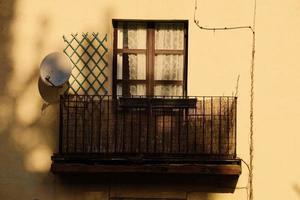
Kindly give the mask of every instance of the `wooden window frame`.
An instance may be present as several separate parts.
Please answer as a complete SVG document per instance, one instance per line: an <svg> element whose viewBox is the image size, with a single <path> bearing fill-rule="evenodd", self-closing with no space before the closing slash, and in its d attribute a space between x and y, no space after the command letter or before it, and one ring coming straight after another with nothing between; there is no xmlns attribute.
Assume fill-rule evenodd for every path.
<svg viewBox="0 0 300 200"><path fill-rule="evenodd" d="M117 97L117 84L123 82L128 84L122 84L122 96L127 97L131 96L129 92L130 90L129 85L139 83L146 83L146 96L153 97L154 95L154 89L155 83L162 84L169 84L182 85L182 96L187 96L187 88L188 52L188 20L134 20L116 19L112 19L113 27L113 56L112 91L113 97ZM184 24L184 41L183 50L165 49L161 50L155 50L155 24L159 23L180 23ZM183 55L183 80L154 80L154 67L155 55L159 54L178 54ZM146 49L118 49L118 23L147 23ZM137 53L146 55L146 80L129 80L128 73L129 75L128 68L127 70L122 67L122 80L117 80L117 55L120 53L125 53L124 55L128 55L128 53ZM127 60L123 55L123 63Z"/></svg>
<svg viewBox="0 0 300 200"><path fill-rule="evenodd" d="M109 200L185 200L188 198L172 197L110 197Z"/></svg>

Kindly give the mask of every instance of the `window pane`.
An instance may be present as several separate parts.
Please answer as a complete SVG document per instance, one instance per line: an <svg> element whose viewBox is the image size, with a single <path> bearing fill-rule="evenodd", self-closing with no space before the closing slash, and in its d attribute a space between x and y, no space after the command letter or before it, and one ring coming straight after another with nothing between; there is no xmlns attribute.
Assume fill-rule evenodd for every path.
<svg viewBox="0 0 300 200"><path fill-rule="evenodd" d="M122 85L121 84L117 84L117 96L121 96L122 94Z"/></svg>
<svg viewBox="0 0 300 200"><path fill-rule="evenodd" d="M117 57L117 79L122 79L123 66L122 62L123 64L123 59L122 61L123 57L122 59L122 54L118 54Z"/></svg>
<svg viewBox="0 0 300 200"><path fill-rule="evenodd" d="M134 49L146 49L146 36L147 34L146 25L141 23L129 23L126 25L123 23L121 23L118 28L118 48L121 49L125 48ZM127 25L127 29L126 27Z"/></svg>
<svg viewBox="0 0 300 200"><path fill-rule="evenodd" d="M183 80L183 55L167 55L161 54L163 55L156 55L155 58L154 80Z"/></svg>
<svg viewBox="0 0 300 200"><path fill-rule="evenodd" d="M184 25L181 23L158 23L160 24L156 24L155 31L155 49L166 49L183 50L184 48Z"/></svg>
<svg viewBox="0 0 300 200"><path fill-rule="evenodd" d="M123 56L125 56L125 59L128 59L126 63L128 63L129 71L129 79L132 80L145 80L146 78L146 55L142 54L118 54L117 61L117 78L119 79L123 79L122 72L124 66L123 65Z"/></svg>
<svg viewBox="0 0 300 200"><path fill-rule="evenodd" d="M182 86L180 85L173 85L169 84L171 85L156 85L154 88L154 95L161 96L181 96L183 95L182 90Z"/></svg>
<svg viewBox="0 0 300 200"><path fill-rule="evenodd" d="M146 95L146 85L144 84L130 84L129 89L130 95ZM117 96L122 96L122 84L117 84ZM125 84L124 82L123 84Z"/></svg>
<svg viewBox="0 0 300 200"><path fill-rule="evenodd" d="M146 88L145 84L136 84L134 85L130 85L130 95L146 95Z"/></svg>

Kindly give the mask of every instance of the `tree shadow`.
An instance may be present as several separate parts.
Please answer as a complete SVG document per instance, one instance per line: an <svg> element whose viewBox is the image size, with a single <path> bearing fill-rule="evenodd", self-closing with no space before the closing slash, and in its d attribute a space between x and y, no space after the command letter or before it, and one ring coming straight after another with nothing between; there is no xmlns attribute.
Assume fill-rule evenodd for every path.
<svg viewBox="0 0 300 200"><path fill-rule="evenodd" d="M1 65L0 70L0 74L5 74L5 76L2 75L0 78L0 97L6 94L7 92L7 84L12 74L13 69L12 48L12 42L13 38L12 27L11 25L13 20L15 16L15 11L14 13L16 1L14 0L9 0L11 1L6 1L1 3L0 6L1 11L0 14L0 28L1 26L0 33L0 63Z"/></svg>
<svg viewBox="0 0 300 200"><path fill-rule="evenodd" d="M45 44L45 34L48 24L47 18L43 17L37 19L36 31L37 36L32 47L35 56L31 62L33 66L28 66L31 70L28 75L22 77L23 85L12 85L16 69L21 66L16 66L16 58L14 54L15 40L20 33L13 31L13 25L16 18L17 0L1 1L0 6L1 11L0 14L0 75L0 156L2 161L0 167L1 172L5 172L0 175L0 199L33 199L39 196L50 195L52 189L48 184L53 181L51 173L42 173L49 170L46 162L42 165L37 160L49 149L54 149L56 144L55 135L58 129L57 124L57 112L54 105L47 114L47 116L40 116L39 109L42 103L38 93L37 86L39 74L39 67L41 52ZM29 108L37 108L38 112L34 117L30 118L33 114ZM16 87L18 88L17 92L9 89ZM50 161L50 156L42 159ZM17 187L19 192L13 192ZM22 123L23 119L27 123Z"/></svg>
<svg viewBox="0 0 300 200"><path fill-rule="evenodd" d="M298 184L294 184L293 187L294 191L295 191L299 198L300 200L300 186Z"/></svg>

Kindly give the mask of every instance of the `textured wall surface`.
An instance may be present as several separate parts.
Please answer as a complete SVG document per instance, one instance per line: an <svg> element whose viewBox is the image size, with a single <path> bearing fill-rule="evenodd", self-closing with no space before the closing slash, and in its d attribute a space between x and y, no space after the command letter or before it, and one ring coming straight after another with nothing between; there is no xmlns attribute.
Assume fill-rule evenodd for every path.
<svg viewBox="0 0 300 200"><path fill-rule="evenodd" d="M126 182L130 177L122 179L103 177L80 177L76 175L65 178L58 178L49 172L52 153L57 151L58 129L58 104L45 106L39 92L39 65L46 54L55 51L62 51L65 45L61 36L72 33L97 32L103 35L108 34L108 47L109 77L111 82L112 56L112 19L189 19L188 68L188 95L231 95L235 90L237 78L240 74L238 109L238 156L249 162L249 99L252 33L246 30L238 30L222 32L209 32L198 29L193 22L194 0L188 0L88 0L84 1L62 0L0 0L0 171L0 199L34 199L45 200L56 199L60 200L71 199L102 200L111 197L138 197L187 198L191 200L237 200L246 199L246 190L238 189L231 193L222 193L227 188L207 188L203 185L185 184L176 185L174 179L158 182L149 178L144 183ZM300 150L300 139L299 130L300 112L299 108L300 62L299 52L300 48L300 0L257 0L257 9L256 40L254 121L255 125L254 148L254 198L258 200L267 199L279 200L286 199L300 199L300 162L298 158ZM234 0L198 0L197 18L203 26L235 26L252 24L253 0L238 1ZM246 186L248 173L244 165L243 172L236 186L241 187ZM47 91L52 95L59 91Z"/></svg>

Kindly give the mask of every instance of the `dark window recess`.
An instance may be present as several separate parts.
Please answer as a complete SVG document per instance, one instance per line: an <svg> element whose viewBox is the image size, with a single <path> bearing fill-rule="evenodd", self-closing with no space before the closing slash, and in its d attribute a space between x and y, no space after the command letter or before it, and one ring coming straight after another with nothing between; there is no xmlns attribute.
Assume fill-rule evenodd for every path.
<svg viewBox="0 0 300 200"><path fill-rule="evenodd" d="M114 49L113 64L114 68L113 83L113 94L126 97L138 95L149 96L186 96L187 82L187 37L188 25L187 21L171 21L167 22L163 21L140 21L136 22L130 21L116 21L114 23Z"/></svg>

